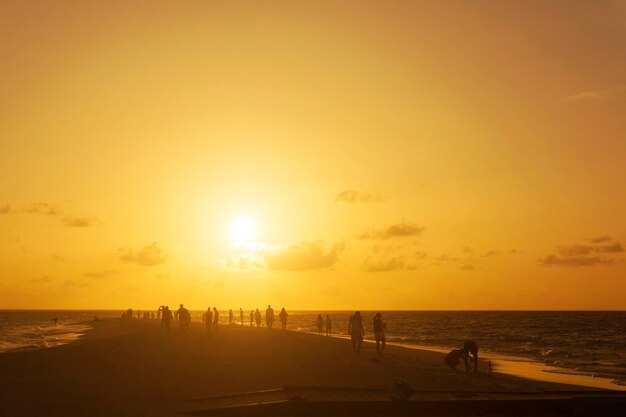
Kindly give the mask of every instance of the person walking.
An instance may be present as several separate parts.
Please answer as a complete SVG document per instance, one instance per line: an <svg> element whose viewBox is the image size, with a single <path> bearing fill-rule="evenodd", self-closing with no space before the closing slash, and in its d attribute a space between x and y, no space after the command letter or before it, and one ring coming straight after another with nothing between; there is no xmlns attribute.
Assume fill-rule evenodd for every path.
<svg viewBox="0 0 626 417"><path fill-rule="evenodd" d="M286 311L284 307L283 307L280 312L279 315L280 323L281 321L282 330L286 330L287 324L288 313Z"/></svg>
<svg viewBox="0 0 626 417"><path fill-rule="evenodd" d="M219 312L215 306L213 309L213 327L216 333L219 333Z"/></svg>
<svg viewBox="0 0 626 417"><path fill-rule="evenodd" d="M266 324L269 330L270 329L271 330L273 326L274 320L275 320L274 311L269 304L268 307L266 310Z"/></svg>
<svg viewBox="0 0 626 417"><path fill-rule="evenodd" d="M318 314L316 322L317 322L318 335L322 335L323 334L324 324L324 319L323 319L321 314Z"/></svg>
<svg viewBox="0 0 626 417"><path fill-rule="evenodd" d="M331 336L332 332L332 320L328 314L327 313L325 320L326 337L327 336Z"/></svg>
<svg viewBox="0 0 626 417"><path fill-rule="evenodd" d="M375 337L377 354L378 360L382 359L386 343L385 332L386 324L382 320L382 316L379 311L373 318L373 328Z"/></svg>
<svg viewBox="0 0 626 417"><path fill-rule="evenodd" d="M349 323L348 333L350 334L353 351L355 358L360 356L360 351L363 341L364 334L364 330L362 322L362 317L360 311L356 311L354 315L350 316Z"/></svg>

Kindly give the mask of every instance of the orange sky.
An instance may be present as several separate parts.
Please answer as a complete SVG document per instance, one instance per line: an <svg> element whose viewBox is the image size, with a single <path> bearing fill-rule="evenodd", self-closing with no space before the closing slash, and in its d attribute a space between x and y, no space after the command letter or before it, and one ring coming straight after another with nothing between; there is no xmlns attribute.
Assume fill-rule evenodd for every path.
<svg viewBox="0 0 626 417"><path fill-rule="evenodd" d="M562 1L208 2L94 2L82 1L4 1L0 3L0 267L0 308L149 308L182 302L193 308L250 308L270 304L296 309L626 309L626 192L626 4L621 1Z"/></svg>

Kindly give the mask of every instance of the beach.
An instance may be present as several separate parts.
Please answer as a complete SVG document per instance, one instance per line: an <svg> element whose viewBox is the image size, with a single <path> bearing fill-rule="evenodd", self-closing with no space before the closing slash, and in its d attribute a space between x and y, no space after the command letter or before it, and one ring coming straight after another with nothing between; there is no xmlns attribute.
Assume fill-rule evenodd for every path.
<svg viewBox="0 0 626 417"><path fill-rule="evenodd" d="M107 319L92 324L93 328L78 340L66 345L34 351L0 353L0 416L171 416L193 408L191 400L204 397L280 388L284 386L307 386L349 388L391 389L397 380L405 381L416 391L457 391L500 392L586 389L585 388L496 374L489 376L485 362L480 364L480 373L454 372L443 364L443 353L388 345L382 362L377 362L374 344L364 343L360 358L354 360L348 340L324 337L305 333L235 325L221 326L219 334L208 334L201 323L192 323L189 333L181 334L175 322L169 334L162 332L158 321Z"/></svg>

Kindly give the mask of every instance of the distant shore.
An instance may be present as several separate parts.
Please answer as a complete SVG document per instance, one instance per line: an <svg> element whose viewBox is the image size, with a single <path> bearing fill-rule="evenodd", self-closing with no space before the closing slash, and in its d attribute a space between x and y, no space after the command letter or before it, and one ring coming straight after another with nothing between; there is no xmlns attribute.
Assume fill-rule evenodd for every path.
<svg viewBox="0 0 626 417"><path fill-rule="evenodd" d="M182 334L174 323L170 334L162 333L158 321L109 319L91 323L94 328L78 340L66 345L37 351L7 352L0 355L0 403L6 416L170 416L188 408L190 399L209 396L279 388L288 385L389 389L398 380L405 381L417 390L484 391L532 391L586 388L521 378L497 373L491 378L486 372L473 373L455 372L443 365L443 353L388 345L383 362L376 362L374 344L364 343L361 357L354 360L348 341L341 338L328 338L306 333L233 325L222 326L219 334L207 335L203 324L193 322L189 333Z"/></svg>

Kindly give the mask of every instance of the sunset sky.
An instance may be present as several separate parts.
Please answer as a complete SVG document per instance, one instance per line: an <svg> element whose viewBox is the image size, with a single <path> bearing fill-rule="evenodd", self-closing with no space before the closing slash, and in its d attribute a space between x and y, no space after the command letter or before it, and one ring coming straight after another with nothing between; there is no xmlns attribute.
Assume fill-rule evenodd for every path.
<svg viewBox="0 0 626 417"><path fill-rule="evenodd" d="M289 309L626 309L626 1L257 1L4 1L0 10L0 308L151 308L182 303L193 309L283 306Z"/></svg>

